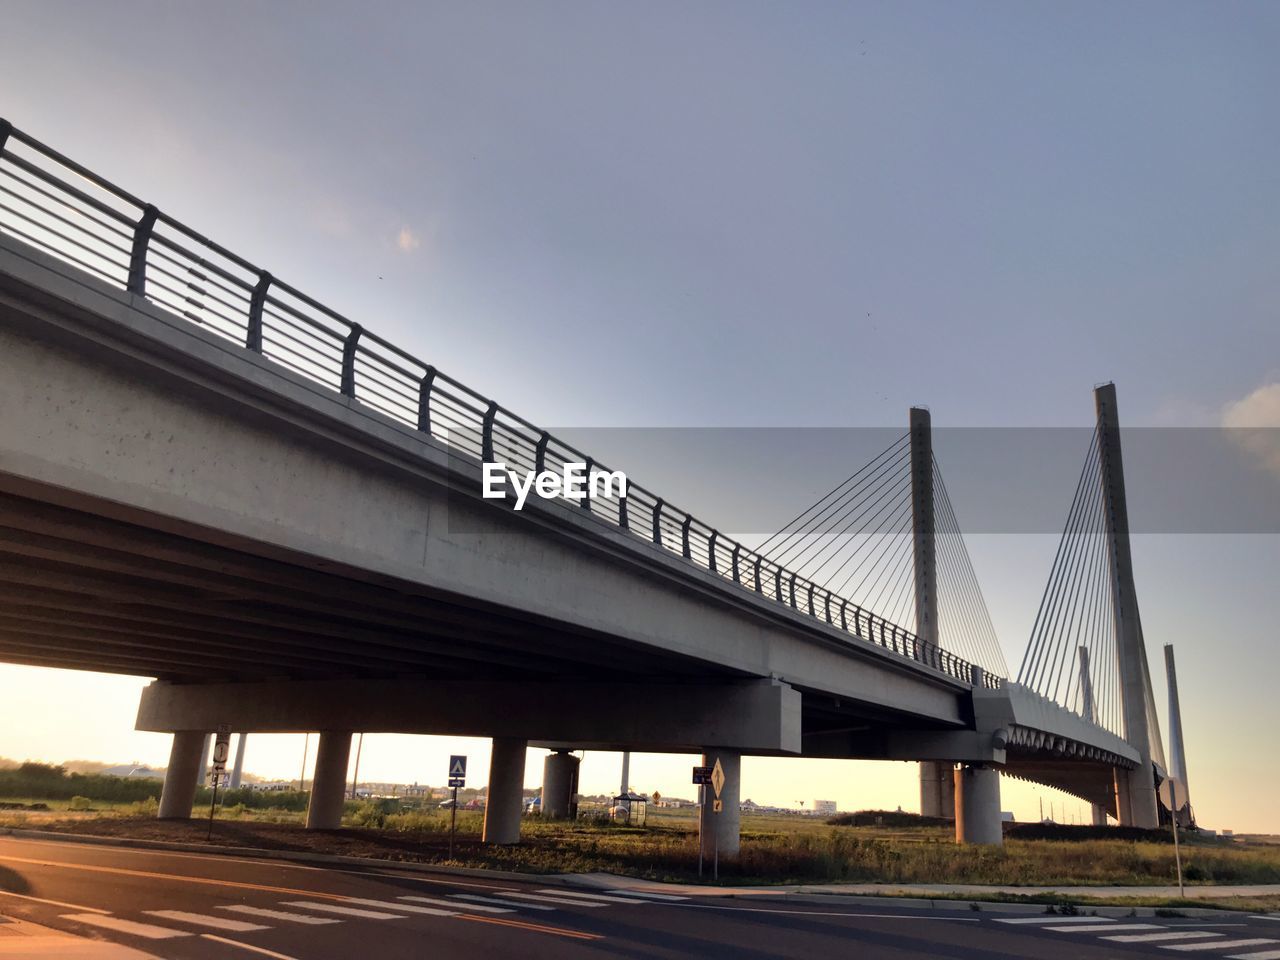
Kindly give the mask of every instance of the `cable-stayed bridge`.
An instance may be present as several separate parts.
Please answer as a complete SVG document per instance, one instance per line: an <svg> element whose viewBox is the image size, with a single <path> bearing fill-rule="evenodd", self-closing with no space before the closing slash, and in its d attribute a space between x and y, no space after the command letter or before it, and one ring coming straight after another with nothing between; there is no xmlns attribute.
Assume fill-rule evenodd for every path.
<svg viewBox="0 0 1280 960"><path fill-rule="evenodd" d="M924 812L956 817L958 839L1000 842L999 770L1070 790L1134 825L1155 825L1159 727L1137 720L1151 695L1133 591L1114 393L1100 392L1096 504L1075 506L1023 672L1011 682L932 445L928 411L913 409L908 433L764 544L752 548L632 481L622 497L531 499L523 508L484 496L488 465L553 474L579 462L591 476L609 468L25 133L0 123L0 657L9 662L154 676L139 705L138 728L175 734L160 815L187 816L210 731L321 731L308 825L338 825L353 731L492 736L486 839L518 841L526 746L547 745L543 811L569 809L575 748L697 752L726 771L722 815L704 809L704 842L729 855L737 848L738 767L742 754L921 760ZM1098 565L1109 570L1107 596L1098 593ZM1095 616L1063 619L1083 602Z"/></svg>

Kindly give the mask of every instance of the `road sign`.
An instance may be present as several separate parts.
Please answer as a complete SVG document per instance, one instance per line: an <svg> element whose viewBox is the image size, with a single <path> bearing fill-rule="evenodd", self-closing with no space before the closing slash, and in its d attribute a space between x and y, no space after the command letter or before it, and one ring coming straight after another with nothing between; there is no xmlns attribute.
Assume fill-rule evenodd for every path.
<svg viewBox="0 0 1280 960"><path fill-rule="evenodd" d="M229 752L230 731L225 725L219 727L212 753L213 769L220 774L225 770Z"/></svg>
<svg viewBox="0 0 1280 960"><path fill-rule="evenodd" d="M465 778L450 778L447 785L451 788L458 788L465 787Z"/></svg>
<svg viewBox="0 0 1280 960"><path fill-rule="evenodd" d="M449 776L451 779L458 778L465 778L467 767L467 757L464 755L451 755L449 766Z"/></svg>
<svg viewBox="0 0 1280 960"><path fill-rule="evenodd" d="M723 801L719 799L715 799L713 802L713 813L719 813L723 811Z"/></svg>
<svg viewBox="0 0 1280 960"><path fill-rule="evenodd" d="M692 768L692 783L700 785L706 784L710 781L711 773L711 768L706 766L696 766Z"/></svg>
<svg viewBox="0 0 1280 960"><path fill-rule="evenodd" d="M718 757L711 775L710 781L715 793L717 800L720 796L726 779L722 766Z"/></svg>

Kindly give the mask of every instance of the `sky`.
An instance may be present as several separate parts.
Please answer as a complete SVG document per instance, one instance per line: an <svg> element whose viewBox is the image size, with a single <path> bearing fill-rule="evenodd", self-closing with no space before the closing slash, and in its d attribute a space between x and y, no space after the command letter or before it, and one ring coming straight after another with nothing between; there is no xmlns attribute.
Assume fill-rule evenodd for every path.
<svg viewBox="0 0 1280 960"><path fill-rule="evenodd" d="M0 115L531 420L561 428L904 428L909 405L928 404L938 429L1090 427L1093 384L1115 380L1125 425L1154 428L1280 427L1280 115L1279 6L1265 3L405 3L77 3L9 1L0 71ZM1161 644L1177 649L1192 800L1208 825L1280 833L1280 772L1267 733L1280 725L1276 632L1280 467L1276 431L1259 430L1214 461L1154 458L1130 480L1138 587L1158 701L1164 702ZM131 731L140 681L0 666L0 757L165 761L167 738ZM969 547L1009 663L1016 671L1057 542L1048 521L1008 531L978 525ZM916 804L913 766L752 759L744 767L743 796L780 805L831 797L847 808ZM369 737L361 777L438 783L457 741ZM717 505L705 492L727 465L668 460L658 489L714 518ZM1250 505L1232 518L1184 524L1186 502L1159 498L1194 472L1206 499ZM638 757L631 770L635 787L687 794L689 758ZM287 778L301 761L301 738L260 738L249 752L248 769ZM845 475L827 463L796 475L787 510L801 508ZM588 793L617 785L617 755L588 755L582 781ZM1039 792L1005 781L1005 808L1035 816ZM1036 485L1065 514L1075 476ZM1248 478L1249 500L1214 489L1221 474ZM487 746L465 745L482 777ZM956 497L962 521L982 504ZM530 754L528 784L540 778L538 754Z"/></svg>

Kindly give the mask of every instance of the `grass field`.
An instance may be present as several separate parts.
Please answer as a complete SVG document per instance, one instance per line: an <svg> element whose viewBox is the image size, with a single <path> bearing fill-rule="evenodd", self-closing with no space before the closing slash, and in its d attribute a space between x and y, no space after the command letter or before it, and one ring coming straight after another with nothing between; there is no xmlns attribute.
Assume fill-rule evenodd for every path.
<svg viewBox="0 0 1280 960"><path fill-rule="evenodd" d="M1008 839L1003 847L960 847L945 827L928 826L900 828L830 826L816 817L743 815L741 857L721 864L721 880L734 883L818 883L822 882L953 883L1016 885L1162 885L1176 882L1173 846L1167 843L1108 840L1062 841ZM482 813L460 810L454 863L473 867L541 872L606 872L661 880L696 881L698 865L696 822L691 811L651 810L646 827L630 827L585 820L572 823L525 818L521 845L490 848L479 843ZM233 807L219 810L213 842L440 863L447 859L448 812L437 811L388 812L375 803L349 804L343 832L304 833L301 813ZM154 801L114 805L94 803L95 810L74 810L69 801L48 801L49 811L0 811L0 825L158 839L203 840L208 828L199 819L191 823L155 821ZM1189 884L1280 884L1280 847L1260 837L1256 840L1189 840L1182 845L1184 872Z"/></svg>

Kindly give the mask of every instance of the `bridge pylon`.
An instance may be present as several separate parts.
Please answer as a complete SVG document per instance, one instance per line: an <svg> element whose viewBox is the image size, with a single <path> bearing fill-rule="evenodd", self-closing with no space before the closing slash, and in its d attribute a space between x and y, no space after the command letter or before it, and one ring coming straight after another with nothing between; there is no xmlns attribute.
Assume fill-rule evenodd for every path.
<svg viewBox="0 0 1280 960"><path fill-rule="evenodd" d="M1148 674L1134 581L1116 392L1114 384L1106 384L1095 388L1095 399L1108 565L1113 586L1111 597L1115 633L1125 740L1139 752L1139 767L1132 772L1117 768L1115 778L1117 819L1123 825L1153 829L1159 826L1148 710Z"/></svg>
<svg viewBox="0 0 1280 960"><path fill-rule="evenodd" d="M909 423L912 521L916 632L927 643L937 646L939 641L938 618L935 515L930 410L920 407L911 407ZM952 763L925 760L919 764L921 815L955 820L955 783Z"/></svg>

